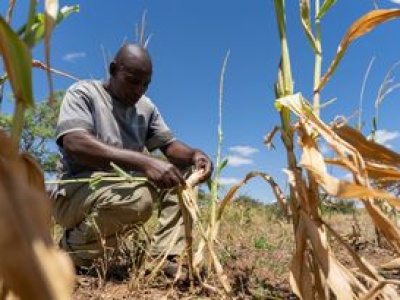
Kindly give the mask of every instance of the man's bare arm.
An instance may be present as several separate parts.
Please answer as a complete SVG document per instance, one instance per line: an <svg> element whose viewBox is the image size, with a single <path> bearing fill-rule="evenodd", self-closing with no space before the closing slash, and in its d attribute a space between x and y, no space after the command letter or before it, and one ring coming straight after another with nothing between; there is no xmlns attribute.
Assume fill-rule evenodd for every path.
<svg viewBox="0 0 400 300"><path fill-rule="evenodd" d="M118 148L105 144L89 133L84 131L74 131L64 135L60 143L65 151L76 160L80 164L104 170L110 169L110 163L113 162L123 168L128 170L137 171L142 173L156 184L159 188L171 188L184 181L181 173L178 168L171 163L159 160L139 152Z"/></svg>

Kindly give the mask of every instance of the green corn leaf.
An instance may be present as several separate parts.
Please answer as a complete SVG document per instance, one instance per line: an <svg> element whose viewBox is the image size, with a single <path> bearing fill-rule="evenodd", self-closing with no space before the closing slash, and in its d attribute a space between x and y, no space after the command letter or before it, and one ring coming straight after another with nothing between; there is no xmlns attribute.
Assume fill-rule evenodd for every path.
<svg viewBox="0 0 400 300"><path fill-rule="evenodd" d="M285 76L288 76L284 69L283 68L283 59L281 58L279 65L277 80L277 81L274 86L275 94L275 98L278 99L287 95L291 95L293 92L293 84L291 80L290 67L289 68L289 73L290 89L289 93L285 91ZM289 137L291 135L290 130L290 112L287 108L282 106L279 101L275 101L274 105L277 110L280 114L282 127L285 132Z"/></svg>
<svg viewBox="0 0 400 300"><path fill-rule="evenodd" d="M378 118L374 117L372 119L372 124L373 132L376 132L378 127L377 123L377 119Z"/></svg>
<svg viewBox="0 0 400 300"><path fill-rule="evenodd" d="M31 48L33 47L44 38L45 32L45 15L42 13L38 13L33 19L33 21L29 22L23 26L17 31L20 36L23 35L23 39L26 44ZM60 9L57 15L57 17L55 22L56 26L58 24L68 17L71 13L75 12L79 12L79 5L73 6L65 6Z"/></svg>
<svg viewBox="0 0 400 300"><path fill-rule="evenodd" d="M218 172L221 173L223 169L227 166L229 160L228 158L224 158L222 161L222 162L218 168Z"/></svg>
<svg viewBox="0 0 400 300"><path fill-rule="evenodd" d="M56 23L58 24L69 16L70 14L75 12L76 13L80 11L79 5L76 5L72 6L65 6L60 9L58 13Z"/></svg>
<svg viewBox="0 0 400 300"><path fill-rule="evenodd" d="M34 45L33 44L31 41L32 37L30 34L30 30L27 30L33 27L36 21L36 6L37 2L35 0L31 0L30 3L28 19L26 24L27 25L23 27L24 31L23 32L19 32L17 33L21 36L22 33L24 33L24 37L23 39L26 44L30 47L31 47L30 44Z"/></svg>
<svg viewBox="0 0 400 300"><path fill-rule="evenodd" d="M279 112L281 112L282 108L282 106L280 102L275 101L274 104L275 109Z"/></svg>
<svg viewBox="0 0 400 300"><path fill-rule="evenodd" d="M278 28L280 37L282 39L285 34L285 4L284 0L275 0L275 4L276 16L278 24Z"/></svg>
<svg viewBox="0 0 400 300"><path fill-rule="evenodd" d="M325 1L322 6L316 18L317 19L319 20L323 18L323 17L326 13L337 1L338 0L325 0Z"/></svg>
<svg viewBox="0 0 400 300"><path fill-rule="evenodd" d="M320 51L317 46L315 38L312 32L311 23L310 5L310 1L308 0L300 0L300 11L301 23L304 31L309 41L312 48L313 48L316 53L320 53Z"/></svg>
<svg viewBox="0 0 400 300"><path fill-rule="evenodd" d="M209 190L210 191L212 191L212 180L210 179L208 179L206 183Z"/></svg>
<svg viewBox="0 0 400 300"><path fill-rule="evenodd" d="M27 22L28 25L25 25L18 30L17 33L21 36L22 34L22 38L25 43L26 43L28 47L33 48L42 38L43 40L44 32L44 15L42 14L38 14L34 16L33 20Z"/></svg>
<svg viewBox="0 0 400 300"><path fill-rule="evenodd" d="M286 33L285 14L285 0L275 0L275 4L276 16L278 24L278 28L281 46L282 55L281 57L280 66L279 66L282 71L282 87L284 95L293 94L293 83L291 71L289 50Z"/></svg>
<svg viewBox="0 0 400 300"><path fill-rule="evenodd" d="M17 101L27 106L33 105L32 81L31 62L31 53L26 45L10 27L3 18L4 17L0 16L0 54L2 55L5 68L14 94Z"/></svg>
<svg viewBox="0 0 400 300"><path fill-rule="evenodd" d="M110 164L114 171L118 176L123 177L129 178L132 177L131 175L126 172L121 168L117 165L115 163L111 162Z"/></svg>

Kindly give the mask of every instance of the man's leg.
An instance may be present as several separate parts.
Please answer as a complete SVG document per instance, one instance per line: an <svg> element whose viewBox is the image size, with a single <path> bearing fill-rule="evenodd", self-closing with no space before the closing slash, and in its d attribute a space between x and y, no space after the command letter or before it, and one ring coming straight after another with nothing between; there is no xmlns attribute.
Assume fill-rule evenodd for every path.
<svg viewBox="0 0 400 300"><path fill-rule="evenodd" d="M67 187L66 197L62 197L56 200L55 209L56 220L67 229L60 243L63 248L70 253L76 265L85 266L91 265L94 259L102 256L106 248L115 248L117 245L117 235L122 233L136 226L144 223L151 217L153 208L153 201L156 196L156 192L154 188L147 183L139 182L120 182L122 183L104 184L93 192L86 183L76 187L71 186L69 192Z"/></svg>
<svg viewBox="0 0 400 300"><path fill-rule="evenodd" d="M152 239L151 256L163 256L167 251L170 256L180 255L183 251L185 247L184 225L179 203L178 196L175 189L174 190L163 193L160 198L160 207L158 216L159 222L159 226Z"/></svg>

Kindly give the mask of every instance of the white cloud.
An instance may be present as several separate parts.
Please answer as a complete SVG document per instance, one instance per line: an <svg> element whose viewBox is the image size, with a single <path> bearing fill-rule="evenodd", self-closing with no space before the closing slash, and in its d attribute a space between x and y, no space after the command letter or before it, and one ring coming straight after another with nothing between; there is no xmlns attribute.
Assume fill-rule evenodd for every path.
<svg viewBox="0 0 400 300"><path fill-rule="evenodd" d="M342 176L342 180L351 181L353 181L353 175L352 173L348 173Z"/></svg>
<svg viewBox="0 0 400 300"><path fill-rule="evenodd" d="M400 133L397 131L378 130L377 130L375 134L375 141L378 143L383 145L387 147L391 147L391 146L388 142L399 138L400 137ZM371 138L371 136L367 137L370 138Z"/></svg>
<svg viewBox="0 0 400 300"><path fill-rule="evenodd" d="M228 158L228 165L231 166L235 167L243 165L249 165L253 164L253 160L248 158L243 157L234 155L230 155L226 158Z"/></svg>
<svg viewBox="0 0 400 300"><path fill-rule="evenodd" d="M74 62L79 59L86 57L86 53L84 52L74 52L72 53L68 53L63 56L63 60L64 60L68 62Z"/></svg>
<svg viewBox="0 0 400 300"><path fill-rule="evenodd" d="M249 156L253 154L258 152L259 150L255 148L249 146L245 146L237 145L239 146L230 147L229 150L242 156Z"/></svg>
<svg viewBox="0 0 400 300"><path fill-rule="evenodd" d="M230 177L220 177L219 179L219 183L222 185L233 185L239 183L240 180L238 178Z"/></svg>
<svg viewBox="0 0 400 300"><path fill-rule="evenodd" d="M389 0L392 2L396 4L400 4L400 0Z"/></svg>

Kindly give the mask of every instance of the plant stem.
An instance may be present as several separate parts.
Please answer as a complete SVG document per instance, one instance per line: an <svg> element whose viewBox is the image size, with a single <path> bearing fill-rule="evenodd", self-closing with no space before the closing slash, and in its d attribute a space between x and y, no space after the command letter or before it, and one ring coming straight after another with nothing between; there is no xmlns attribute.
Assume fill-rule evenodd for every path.
<svg viewBox="0 0 400 300"><path fill-rule="evenodd" d="M289 49L287 41L285 21L285 16L284 12L285 2L284 0L275 0L276 11L278 23L278 27L281 44L282 54L282 62L283 84L283 96L292 95L293 93L293 84L290 64L290 60Z"/></svg>
<svg viewBox="0 0 400 300"><path fill-rule="evenodd" d="M221 169L221 152L223 139L222 120L223 95L224 81L224 77L227 63L230 53L229 49L225 57L221 71L220 77L219 100L219 113L218 136L218 142L216 160L216 164L217 168L211 188L211 195L212 197L210 222L211 228L215 228L216 214L216 204L218 200L218 183L220 175ZM210 233L214 231L211 229Z"/></svg>
<svg viewBox="0 0 400 300"><path fill-rule="evenodd" d="M321 37L321 32L320 19L315 18L315 41L316 47L318 51L315 53L314 76L314 90L316 90L319 85L321 78L322 60ZM314 113L318 118L320 114L320 93L318 90L314 95L313 103ZM315 2L315 13L316 17L319 13L320 7L320 2L321 1L317 0Z"/></svg>
<svg viewBox="0 0 400 300"><path fill-rule="evenodd" d="M15 109L13 119L11 134L12 146L13 151L17 152L18 151L21 137L24 124L24 114L26 107L23 101L16 99Z"/></svg>

